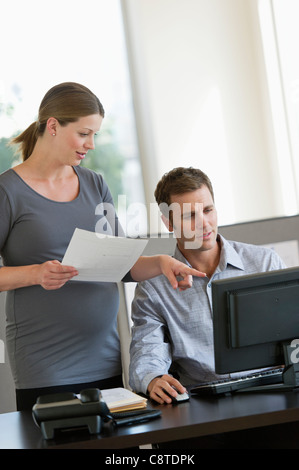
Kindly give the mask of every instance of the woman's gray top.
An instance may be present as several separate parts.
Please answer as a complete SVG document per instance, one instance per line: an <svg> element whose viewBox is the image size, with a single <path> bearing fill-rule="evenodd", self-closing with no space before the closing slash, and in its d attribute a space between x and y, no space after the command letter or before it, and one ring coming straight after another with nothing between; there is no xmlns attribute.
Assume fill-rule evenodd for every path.
<svg viewBox="0 0 299 470"><path fill-rule="evenodd" d="M118 286L113 283L100 283L69 281L62 288L55 290L46 290L39 285L7 291L6 306L7 325L6 336L6 344L16 388L31 388L88 382L108 378L121 373L120 347L117 331L117 316L119 301ZM118 220L115 213L111 214L112 198L106 183L101 176L83 167L73 168L79 177L80 189L78 197L71 202L59 202L47 199L32 189L11 169L0 175L0 252L4 266L17 266L37 264L56 259L61 261L75 228L95 231L95 227L103 213L103 203L109 205L105 223L101 222L98 226L102 226L106 234L118 235Z"/></svg>

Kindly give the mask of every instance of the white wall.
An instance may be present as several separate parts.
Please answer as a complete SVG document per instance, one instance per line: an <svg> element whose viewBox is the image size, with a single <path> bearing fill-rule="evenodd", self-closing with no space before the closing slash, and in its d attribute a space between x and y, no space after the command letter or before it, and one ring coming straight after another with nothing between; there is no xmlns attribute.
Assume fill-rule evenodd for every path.
<svg viewBox="0 0 299 470"><path fill-rule="evenodd" d="M197 166L210 176L215 189L220 225L282 215L281 190L277 176L277 165L273 137L262 45L260 35L256 0L122 0L127 36L130 52L131 70L147 200L152 202L155 185L164 172L176 166Z"/></svg>

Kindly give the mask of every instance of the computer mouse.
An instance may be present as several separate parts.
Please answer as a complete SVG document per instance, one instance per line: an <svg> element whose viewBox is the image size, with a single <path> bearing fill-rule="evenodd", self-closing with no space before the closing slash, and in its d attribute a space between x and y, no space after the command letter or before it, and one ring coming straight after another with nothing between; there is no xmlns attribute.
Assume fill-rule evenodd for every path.
<svg viewBox="0 0 299 470"><path fill-rule="evenodd" d="M172 403L181 403L189 400L190 398L187 392L186 392L182 394L178 393L176 397L171 397L172 399Z"/></svg>
<svg viewBox="0 0 299 470"><path fill-rule="evenodd" d="M177 396L175 397L174 397L168 393L165 389L164 391L171 399L173 404L175 403L179 403L184 402L189 400L189 395L187 392L183 393L181 393L177 392ZM178 390L173 386L172 388L176 391Z"/></svg>

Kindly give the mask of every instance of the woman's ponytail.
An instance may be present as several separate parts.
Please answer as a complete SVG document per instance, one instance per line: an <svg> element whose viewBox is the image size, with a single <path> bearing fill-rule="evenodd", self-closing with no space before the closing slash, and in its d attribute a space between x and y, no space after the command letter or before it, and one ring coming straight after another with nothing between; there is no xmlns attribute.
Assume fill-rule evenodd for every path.
<svg viewBox="0 0 299 470"><path fill-rule="evenodd" d="M34 122L24 131L19 135L13 139L12 138L11 144L15 145L16 143L19 147L19 150L22 156L24 162L31 155L35 146L38 136L40 135L38 122Z"/></svg>

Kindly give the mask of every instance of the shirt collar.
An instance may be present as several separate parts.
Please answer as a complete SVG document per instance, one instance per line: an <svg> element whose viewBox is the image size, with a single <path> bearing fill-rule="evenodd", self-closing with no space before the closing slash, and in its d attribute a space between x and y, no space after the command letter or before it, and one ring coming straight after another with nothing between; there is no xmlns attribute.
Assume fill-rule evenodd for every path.
<svg viewBox="0 0 299 470"><path fill-rule="evenodd" d="M232 246L222 235L218 234L217 237L220 241L221 247L221 252L219 264L216 270L223 271L230 265L236 268L245 271L244 265L239 255ZM175 258L191 267L190 263L186 259L181 252L178 247L178 245L176 245L174 256Z"/></svg>
<svg viewBox="0 0 299 470"><path fill-rule="evenodd" d="M236 268L244 271L245 269L242 260L239 255L233 247L222 235L218 234L218 238L220 239L221 247L221 252L219 264L219 268L221 271L226 269L227 266L230 265Z"/></svg>

